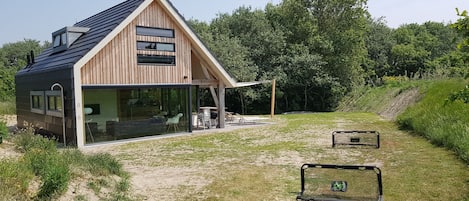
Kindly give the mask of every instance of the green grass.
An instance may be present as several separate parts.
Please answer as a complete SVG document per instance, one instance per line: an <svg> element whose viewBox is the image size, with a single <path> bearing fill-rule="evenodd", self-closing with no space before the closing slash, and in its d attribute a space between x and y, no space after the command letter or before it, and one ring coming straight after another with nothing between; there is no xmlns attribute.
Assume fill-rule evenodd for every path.
<svg viewBox="0 0 469 201"><path fill-rule="evenodd" d="M469 105L463 101L446 101L449 99L454 99L455 93L459 99L463 99L467 97L461 97L467 92L462 90L469 84L469 80L455 79L450 80L432 80L402 81L374 88L367 88L357 89L348 96L339 106L339 111L363 111L377 113L381 113L386 106L389 105L395 96L411 88L418 88L424 98L415 105L410 107L396 119L401 129L409 130L424 137L434 144L438 146L444 147L455 152L459 158L469 164Z"/></svg>
<svg viewBox="0 0 469 201"><path fill-rule="evenodd" d="M225 132L195 135L161 140L133 143L116 147L117 158L147 170L153 168L157 171L162 169L169 170L180 170L183 178L198 178L199 182L206 183L203 187L194 186L190 180L182 183L164 193L175 200L293 200L300 189L300 168L303 163L341 164L348 165L375 164L383 170L385 200L465 200L469 194L469 170L452 152L436 147L420 136L411 135L404 131L400 131L395 123L382 120L377 115L370 113L315 113L313 114L289 115L277 116L276 125ZM365 130L380 130L382 143L380 149L369 148L357 149L331 149L331 133L335 130ZM160 176L161 180L166 180L165 176ZM182 178L173 178L177 181Z"/></svg>
<svg viewBox="0 0 469 201"><path fill-rule="evenodd" d="M410 108L398 118L398 122L402 128L412 130L416 133L423 136L436 145L445 147L453 151L463 160L469 164L469 104L460 101L450 102L444 101L453 93L462 90L469 82L461 80L448 80L444 81L439 81L431 84L425 92L425 98L413 107Z"/></svg>
<svg viewBox="0 0 469 201"><path fill-rule="evenodd" d="M15 148L20 154L20 158L3 159L0 163L0 200L56 200L68 190L70 182L81 177L90 177L88 187L102 200L131 200L128 195L129 187L129 178L127 173L123 169L121 164L109 154L100 153L93 155L85 155L77 149L58 149L55 141L32 134L32 130L27 129L13 136L8 137L7 140L14 143ZM37 190L31 190L30 186L37 182L39 186ZM76 200L84 200L84 195L77 194ZM11 146L9 142L0 146Z"/></svg>
<svg viewBox="0 0 469 201"><path fill-rule="evenodd" d="M378 87L367 87L357 88L341 101L336 111L349 112L369 112L378 113L382 111L386 105L389 105L393 99L395 97L405 91L411 89L416 88L420 88L426 86L431 81L423 80L418 80L416 81L411 80L407 81L395 82L385 85Z"/></svg>
<svg viewBox="0 0 469 201"><path fill-rule="evenodd" d="M12 100L1 102L0 103L0 115L9 115L16 114L16 106L15 99L12 99Z"/></svg>

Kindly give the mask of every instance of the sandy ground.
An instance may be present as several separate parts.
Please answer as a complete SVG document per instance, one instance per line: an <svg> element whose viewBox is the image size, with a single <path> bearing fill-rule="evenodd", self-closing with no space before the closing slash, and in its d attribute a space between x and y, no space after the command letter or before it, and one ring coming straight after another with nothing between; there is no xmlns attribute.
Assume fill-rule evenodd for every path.
<svg viewBox="0 0 469 201"><path fill-rule="evenodd" d="M12 127L16 126L17 122L17 118L16 115L2 115L4 116L0 116L0 121L2 121L6 122L8 127Z"/></svg>

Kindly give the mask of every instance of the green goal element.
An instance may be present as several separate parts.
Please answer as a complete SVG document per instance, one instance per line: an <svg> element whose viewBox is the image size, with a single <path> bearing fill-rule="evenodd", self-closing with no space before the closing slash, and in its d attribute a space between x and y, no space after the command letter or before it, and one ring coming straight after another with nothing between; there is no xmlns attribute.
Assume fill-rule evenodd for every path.
<svg viewBox="0 0 469 201"><path fill-rule="evenodd" d="M379 148L380 146L380 135L378 131L334 131L332 134L332 147L336 147L340 145L343 146L359 146L372 147Z"/></svg>
<svg viewBox="0 0 469 201"><path fill-rule="evenodd" d="M301 168L301 191L295 200L302 201L383 201L383 196L381 171L378 167L372 166L331 165L309 164L304 164Z"/></svg>

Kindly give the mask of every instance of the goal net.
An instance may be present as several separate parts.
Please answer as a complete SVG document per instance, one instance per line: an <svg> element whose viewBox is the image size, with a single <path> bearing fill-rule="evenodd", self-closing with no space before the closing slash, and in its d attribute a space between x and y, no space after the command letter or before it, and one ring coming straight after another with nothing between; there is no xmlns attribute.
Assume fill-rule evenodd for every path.
<svg viewBox="0 0 469 201"><path fill-rule="evenodd" d="M351 166L329 165L304 164L301 168L301 191L297 198L298 201L383 201L381 170L374 166Z"/></svg>
<svg viewBox="0 0 469 201"><path fill-rule="evenodd" d="M359 146L372 147L379 148L380 146L380 136L379 132L375 131L334 131L332 134L332 147L343 146Z"/></svg>

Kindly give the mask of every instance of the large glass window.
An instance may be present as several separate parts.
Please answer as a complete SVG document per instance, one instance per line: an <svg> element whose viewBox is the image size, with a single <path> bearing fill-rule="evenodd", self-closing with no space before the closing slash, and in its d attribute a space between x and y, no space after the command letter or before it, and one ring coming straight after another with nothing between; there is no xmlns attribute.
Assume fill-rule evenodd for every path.
<svg viewBox="0 0 469 201"><path fill-rule="evenodd" d="M151 50L162 51L171 52L175 52L175 44L173 43L166 43L152 42L138 41L137 44L137 49L140 50Z"/></svg>
<svg viewBox="0 0 469 201"><path fill-rule="evenodd" d="M189 87L175 88L170 87L166 88L145 88L123 89L87 89L84 93L84 105L96 104L100 104L100 113L93 115L85 115L85 128L87 135L86 139L87 143L109 141L157 135L179 132L187 132L189 129L189 121L190 117L189 108Z"/></svg>
<svg viewBox="0 0 469 201"><path fill-rule="evenodd" d="M45 112L44 107L44 91L31 91L30 94L31 108L31 112L42 114L46 113Z"/></svg>
<svg viewBox="0 0 469 201"><path fill-rule="evenodd" d="M148 27L137 26L136 29L137 35L150 36L160 37L173 38L175 37L174 30L172 29L164 29L160 28Z"/></svg>
<svg viewBox="0 0 469 201"><path fill-rule="evenodd" d="M151 64L170 65L175 65L176 63L176 61L175 56L159 55L150 55L138 54L137 57L138 64Z"/></svg>

